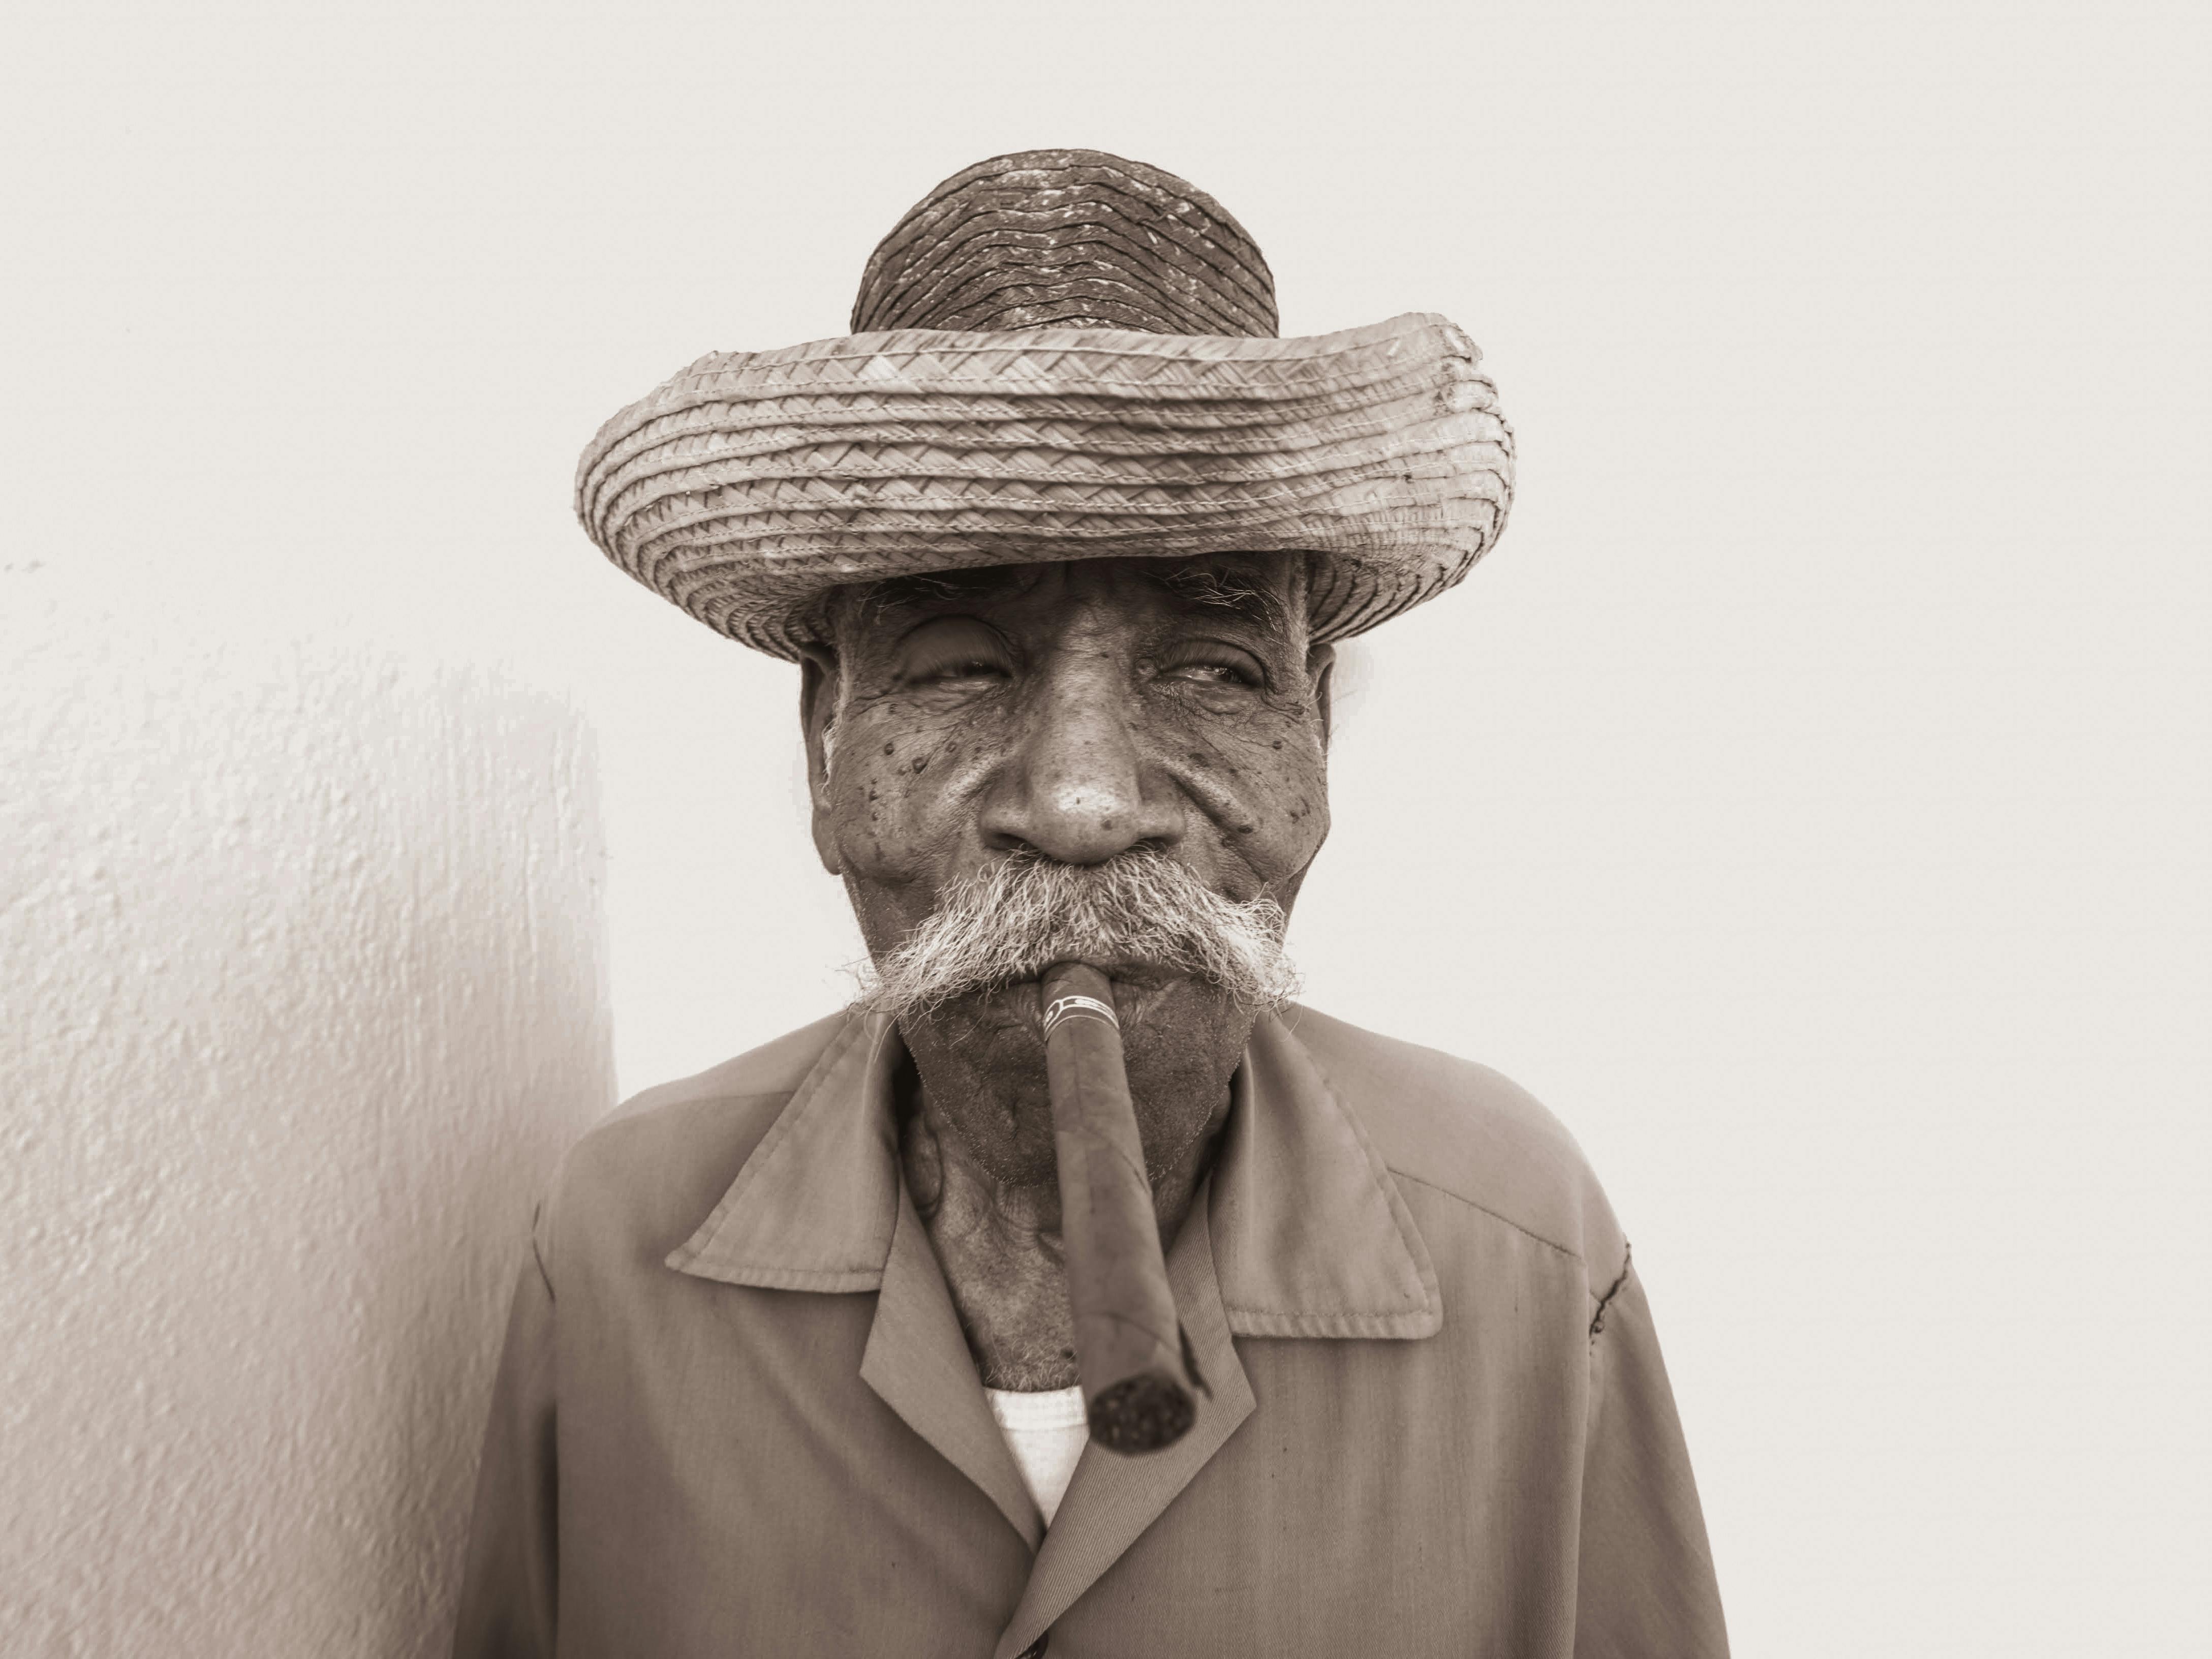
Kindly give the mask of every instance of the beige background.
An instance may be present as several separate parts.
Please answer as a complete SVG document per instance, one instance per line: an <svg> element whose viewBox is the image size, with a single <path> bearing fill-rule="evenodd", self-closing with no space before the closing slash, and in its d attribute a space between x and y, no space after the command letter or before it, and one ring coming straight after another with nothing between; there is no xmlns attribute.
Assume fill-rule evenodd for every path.
<svg viewBox="0 0 2212 1659"><path fill-rule="evenodd" d="M10 1653L138 1652L196 1607L234 1652L386 1652L435 1624L499 1273L545 1151L605 1098L583 733L598 741L613 1054L625 1091L708 1064L834 1006L857 943L800 830L790 670L721 644L601 564L568 514L573 459L599 420L697 354L837 333L869 246L937 178L1000 149L1087 143L1179 169L1224 201L1267 250L1292 332L1438 308L1482 341L1522 441L1513 525L1463 591L1372 636L1335 770L1336 828L1293 931L1316 1004L1495 1064L1547 1100L1581 1136L1629 1227L1667 1345L1742 1653L2198 1653L2212 1638L2196 1582L2212 1548L2212 1340L2196 1289L2212 1266L2212 699L2208 695L2208 23L2196 5L893 6L18 6L0 60L5 616L56 644L19 665L7 702L8 1310L0 1613ZM150 750L191 756L228 793L118 786ZM329 1194L358 1203L307 1276L283 1253ZM338 906L347 971L299 983L280 940L323 939ZM164 1003L126 963L164 951L188 969ZM477 962L511 1002L456 1000Z"/></svg>

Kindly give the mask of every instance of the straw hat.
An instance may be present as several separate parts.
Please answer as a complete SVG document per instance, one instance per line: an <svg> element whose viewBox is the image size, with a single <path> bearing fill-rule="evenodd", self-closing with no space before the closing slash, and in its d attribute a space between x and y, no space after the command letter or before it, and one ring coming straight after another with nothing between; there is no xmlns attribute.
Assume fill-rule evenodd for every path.
<svg viewBox="0 0 2212 1659"><path fill-rule="evenodd" d="M1255 244L1219 204L1172 174L1092 150L1001 155L948 179L906 216L868 261L848 335L764 352L708 354L605 423L581 458L576 511L591 538L620 568L724 635L787 659L818 635L823 598L835 586L934 570L1048 560L1289 550L1316 552L1310 617L1317 640L1355 635L1456 584L1501 532L1512 495L1513 441L1474 343L1443 316L1417 313L1328 335L1278 339L1272 277Z"/></svg>

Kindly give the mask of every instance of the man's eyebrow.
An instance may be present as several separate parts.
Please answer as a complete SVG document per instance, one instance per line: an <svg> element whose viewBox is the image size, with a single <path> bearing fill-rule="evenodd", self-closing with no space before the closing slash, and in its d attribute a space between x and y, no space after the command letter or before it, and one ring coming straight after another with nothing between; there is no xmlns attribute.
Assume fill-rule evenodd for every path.
<svg viewBox="0 0 2212 1659"><path fill-rule="evenodd" d="M1277 586L1257 571L1235 564L1209 564L1182 558L1143 562L1143 579L1190 607L1219 611L1262 630L1283 635L1291 631L1290 607ZM1014 566L998 565L910 574L843 591L862 614L875 617L952 605L986 605L1016 598L1036 582L1033 572Z"/></svg>
<svg viewBox="0 0 2212 1659"><path fill-rule="evenodd" d="M1237 567L1181 562L1146 570L1147 578L1175 597L1196 606L1224 611L1253 625L1275 632L1288 632L1288 607L1275 586L1251 570Z"/></svg>
<svg viewBox="0 0 2212 1659"><path fill-rule="evenodd" d="M1026 585L1018 569L1005 566L988 566L963 569L936 571L884 579L868 586L864 592L868 605L879 609L912 609L939 604L986 602L1013 596Z"/></svg>
<svg viewBox="0 0 2212 1659"><path fill-rule="evenodd" d="M1018 569L1005 565L917 573L833 590L826 613L834 630L839 616L878 623L888 617L950 605L986 605L1014 596L1026 585Z"/></svg>

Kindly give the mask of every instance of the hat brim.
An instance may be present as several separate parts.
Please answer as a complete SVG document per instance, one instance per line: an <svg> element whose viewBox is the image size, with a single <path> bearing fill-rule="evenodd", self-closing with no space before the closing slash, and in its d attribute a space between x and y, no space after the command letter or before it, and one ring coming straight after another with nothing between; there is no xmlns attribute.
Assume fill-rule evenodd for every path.
<svg viewBox="0 0 2212 1659"><path fill-rule="evenodd" d="M1309 608L1316 640L1345 639L1455 585L1501 532L1512 498L1513 441L1474 343L1442 316L1413 313L1363 328L1289 339L1054 328L975 332L915 330L839 337L774 351L707 356L606 422L580 459L576 511L591 539L621 568L721 634L788 659L818 636L823 599L833 587L973 566L1098 557L1290 550L1319 553Z"/></svg>

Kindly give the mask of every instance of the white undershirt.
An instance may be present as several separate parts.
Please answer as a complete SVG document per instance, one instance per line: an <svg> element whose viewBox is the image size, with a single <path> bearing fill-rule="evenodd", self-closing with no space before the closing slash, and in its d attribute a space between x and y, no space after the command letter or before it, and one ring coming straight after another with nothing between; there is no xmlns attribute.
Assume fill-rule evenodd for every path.
<svg viewBox="0 0 2212 1659"><path fill-rule="evenodd" d="M1087 1423L1080 1386L1059 1390L1024 1392L985 1389L988 1401L1028 1488L1048 1526L1052 1523L1087 1439Z"/></svg>

